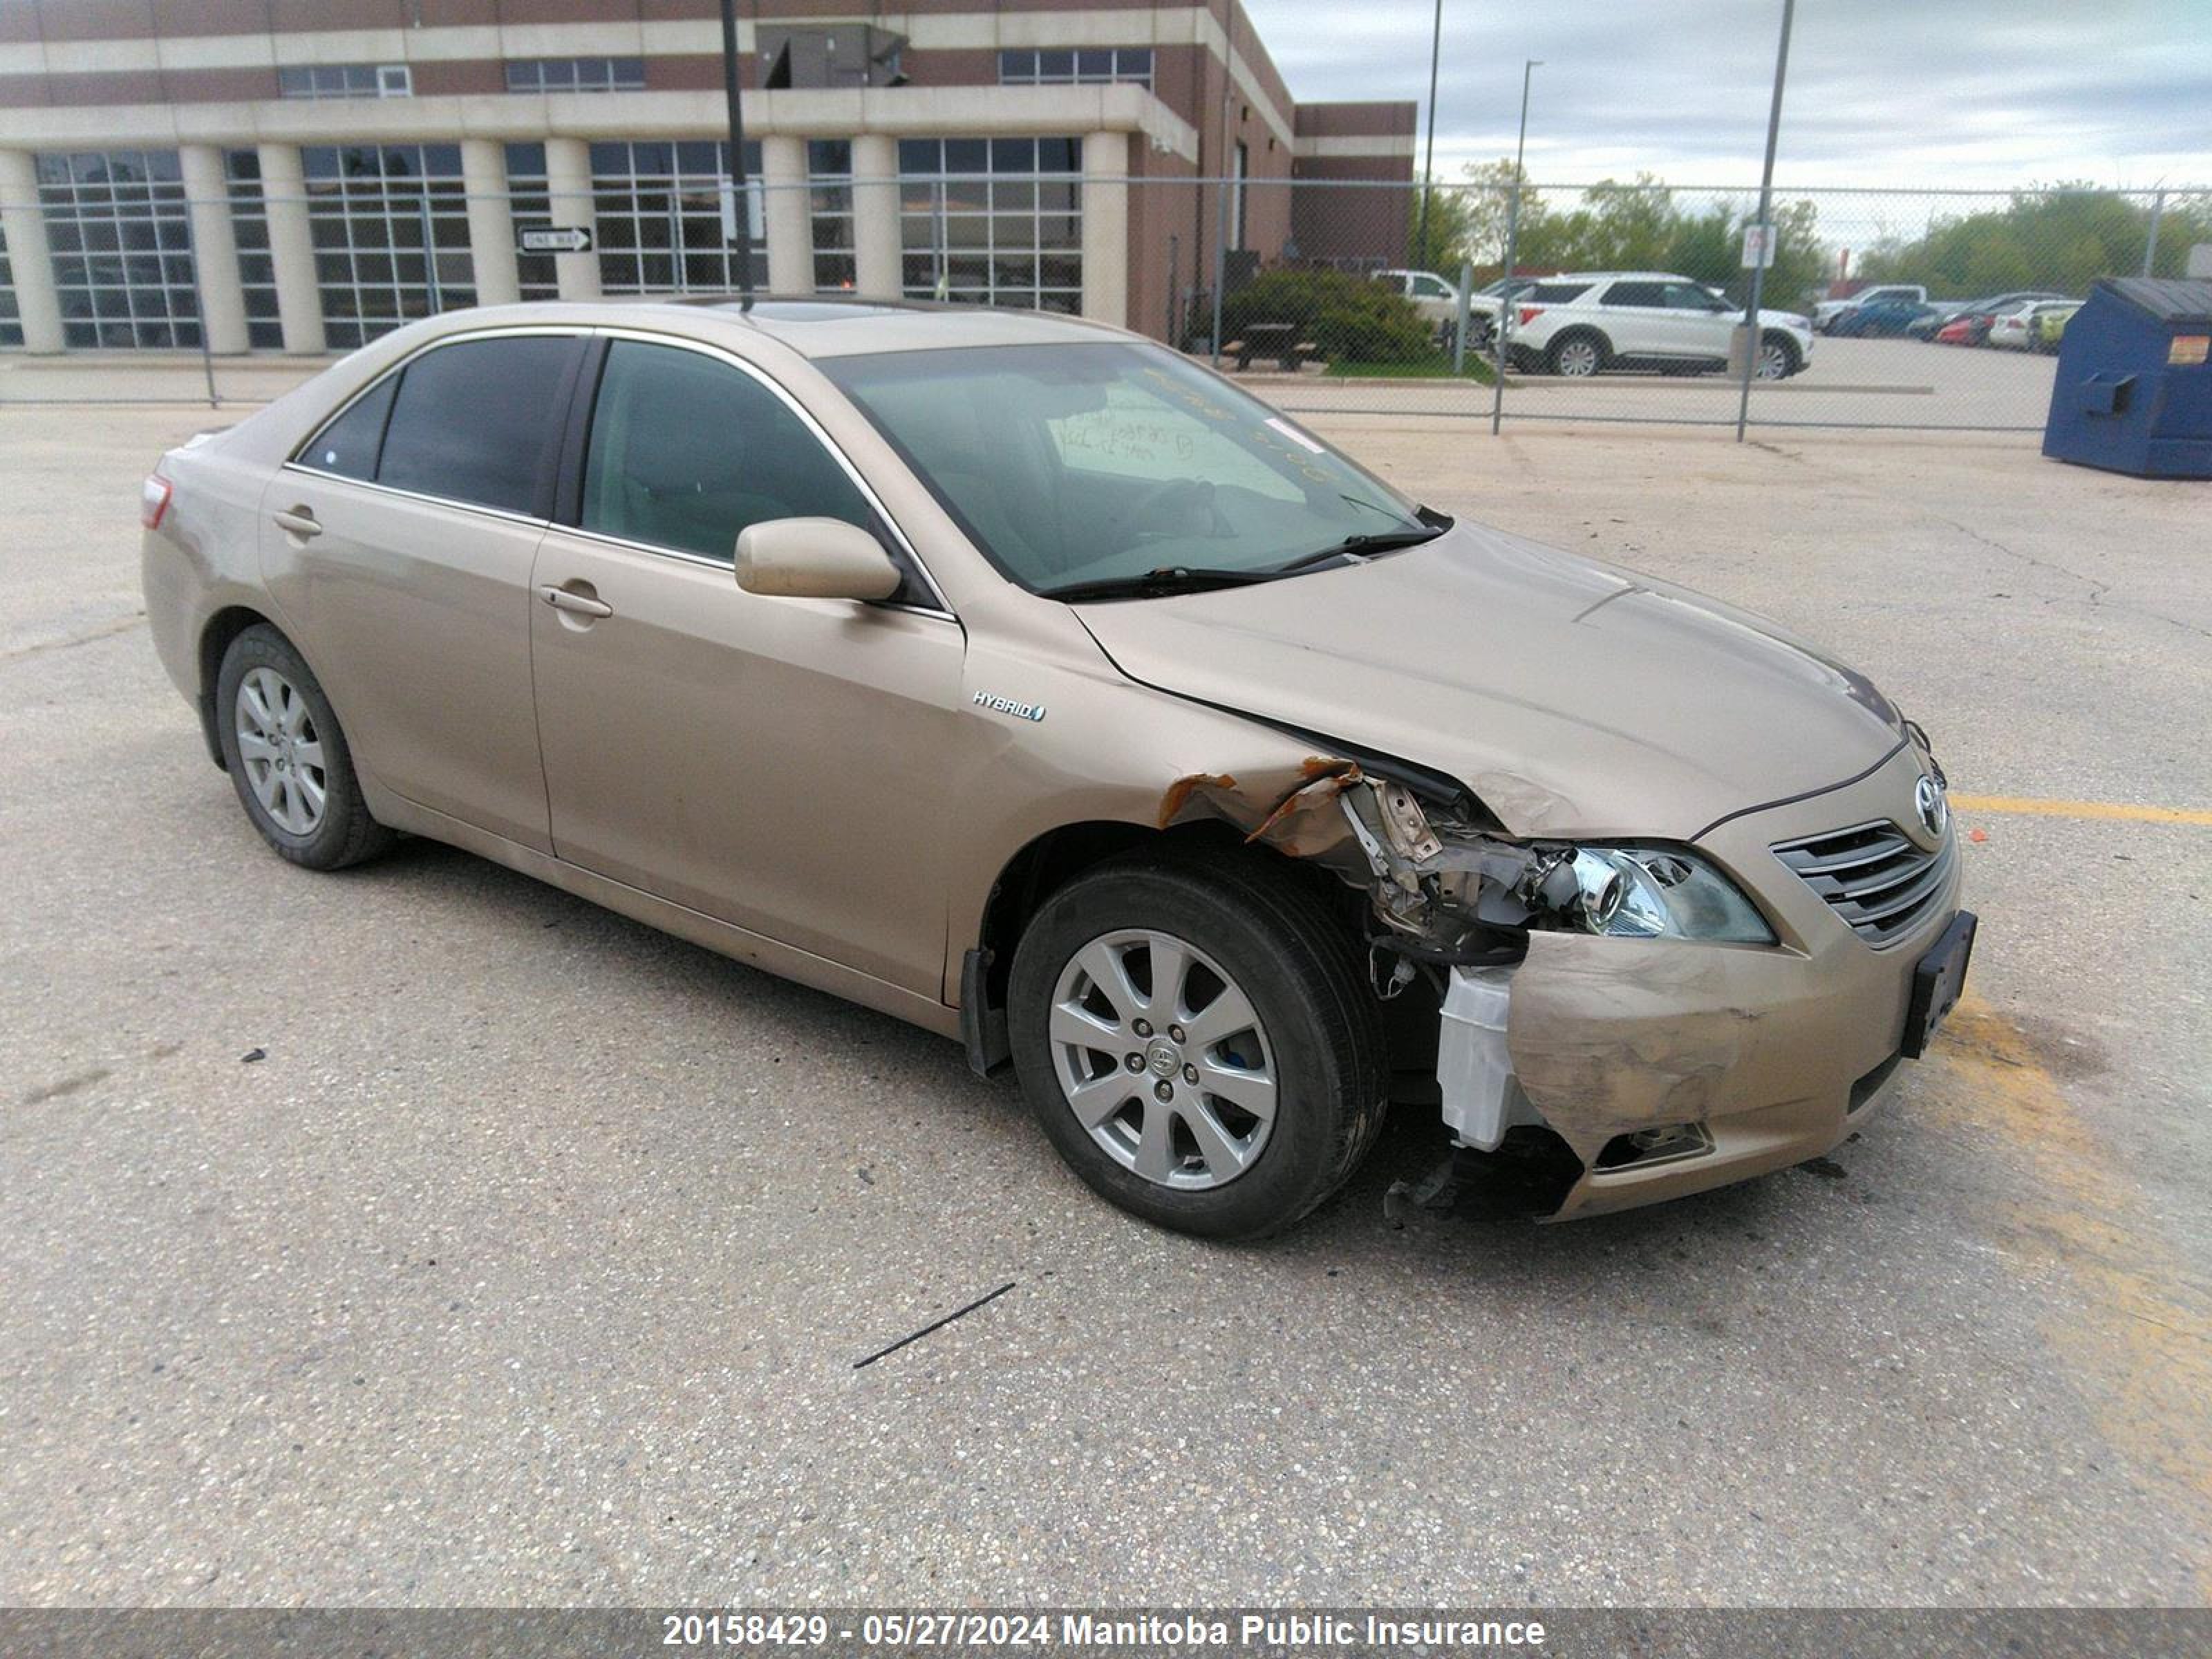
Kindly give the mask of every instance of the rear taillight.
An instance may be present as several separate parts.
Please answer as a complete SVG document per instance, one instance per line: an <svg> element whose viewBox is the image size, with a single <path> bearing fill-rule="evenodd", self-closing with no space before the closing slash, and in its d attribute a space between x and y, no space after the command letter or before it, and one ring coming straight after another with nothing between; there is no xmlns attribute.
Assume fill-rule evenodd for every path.
<svg viewBox="0 0 2212 1659"><path fill-rule="evenodd" d="M1541 313L1544 307L1538 306L1524 306L1518 308L1518 322L1524 326Z"/></svg>
<svg viewBox="0 0 2212 1659"><path fill-rule="evenodd" d="M142 485L141 521L143 529L150 530L158 529L170 501L173 489L170 483L156 474L148 476Z"/></svg>

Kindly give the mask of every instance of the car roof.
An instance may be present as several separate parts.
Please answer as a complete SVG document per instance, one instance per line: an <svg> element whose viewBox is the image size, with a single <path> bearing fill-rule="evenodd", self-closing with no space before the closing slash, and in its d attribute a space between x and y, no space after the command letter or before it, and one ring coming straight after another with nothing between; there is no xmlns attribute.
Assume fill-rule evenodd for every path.
<svg viewBox="0 0 2212 1659"><path fill-rule="evenodd" d="M1694 283L1694 280L1678 272L1651 270L1578 270L1559 272L1552 276L1540 279L1543 281L1583 281L1623 280L1670 281Z"/></svg>
<svg viewBox="0 0 2212 1659"><path fill-rule="evenodd" d="M645 327L707 340L739 329L766 336L811 359L866 354L1037 343L1109 343L1138 339L1126 331L1066 315L981 306L824 296L762 296L749 304L734 294L580 301L535 301L441 313L440 332L524 324Z"/></svg>

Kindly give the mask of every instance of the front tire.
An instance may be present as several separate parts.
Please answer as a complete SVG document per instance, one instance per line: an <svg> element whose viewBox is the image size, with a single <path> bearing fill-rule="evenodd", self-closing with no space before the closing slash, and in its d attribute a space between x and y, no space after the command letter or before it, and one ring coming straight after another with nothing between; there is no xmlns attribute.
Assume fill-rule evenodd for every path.
<svg viewBox="0 0 2212 1659"><path fill-rule="evenodd" d="M1770 333L1762 337L1759 356L1756 367L1756 379L1762 380L1781 380L1795 374L1802 365L1796 343L1786 335Z"/></svg>
<svg viewBox="0 0 2212 1659"><path fill-rule="evenodd" d="M1074 880L1048 900L1022 936L1009 983L1012 1048L1025 1097L1056 1149L1094 1192L1161 1227L1221 1240L1254 1239L1291 1225L1338 1189L1369 1150L1383 1118L1387 1073L1376 1005L1359 973L1355 942L1310 890L1251 856L1164 857L1152 854L1112 862Z"/></svg>
<svg viewBox="0 0 2212 1659"><path fill-rule="evenodd" d="M371 858L389 847L393 833L371 817L362 793L343 730L319 684L294 647L276 629L264 623L241 631L225 651L217 678L215 709L223 757L241 805L258 831L280 856L309 869L331 871Z"/></svg>

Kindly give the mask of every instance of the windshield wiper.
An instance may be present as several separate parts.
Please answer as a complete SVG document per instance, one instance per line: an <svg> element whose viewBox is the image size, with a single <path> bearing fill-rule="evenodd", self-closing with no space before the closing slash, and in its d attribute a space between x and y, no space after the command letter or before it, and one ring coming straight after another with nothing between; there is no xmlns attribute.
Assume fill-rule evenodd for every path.
<svg viewBox="0 0 2212 1659"><path fill-rule="evenodd" d="M1449 520L1441 524L1421 524L1389 531L1353 534L1330 546L1298 557L1273 568L1276 574L1287 574L1340 558L1363 558L1424 544L1443 535L1449 526Z"/></svg>
<svg viewBox="0 0 2212 1659"><path fill-rule="evenodd" d="M1091 580L1036 590L1042 597L1070 601L1157 596L1195 592L1270 580L1280 573L1279 569L1249 570L1200 567L1160 567L1138 574Z"/></svg>

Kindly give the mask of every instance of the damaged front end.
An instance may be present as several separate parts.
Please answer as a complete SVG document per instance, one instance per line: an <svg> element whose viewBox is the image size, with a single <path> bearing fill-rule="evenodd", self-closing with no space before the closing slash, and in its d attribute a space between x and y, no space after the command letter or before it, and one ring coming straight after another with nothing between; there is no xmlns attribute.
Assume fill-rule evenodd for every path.
<svg viewBox="0 0 2212 1659"><path fill-rule="evenodd" d="M1512 837L1463 792L1421 791L1349 759L1313 757L1295 776L1255 786L1224 775L1179 778L1162 799L1162 826L1209 811L1242 828L1247 840L1325 866L1365 895L1370 983L1386 1002L1424 985L1436 1012L1436 1080L1438 1110L1460 1147L1496 1152L1518 1128L1547 1131L1572 1151L1577 1166L1601 1169L1693 1156L1711 1146L1686 1093L1675 1096L1681 1112L1668 1122L1617 1113L1617 1101L1532 1100L1516 1069L1508 1035L1515 984L1538 934L1771 946L1777 936L1756 904L1714 863L1689 847Z"/></svg>

